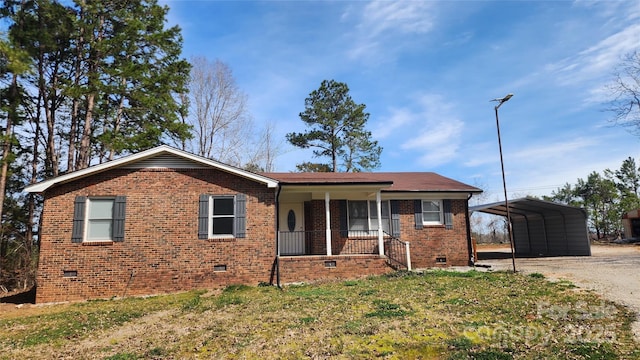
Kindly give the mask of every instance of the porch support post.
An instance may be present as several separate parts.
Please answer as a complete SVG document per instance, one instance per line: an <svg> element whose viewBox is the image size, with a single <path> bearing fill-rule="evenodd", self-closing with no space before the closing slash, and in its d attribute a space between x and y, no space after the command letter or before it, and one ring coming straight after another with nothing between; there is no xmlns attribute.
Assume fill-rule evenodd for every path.
<svg viewBox="0 0 640 360"><path fill-rule="evenodd" d="M379 255L382 256L384 255L384 245L383 232L381 212L381 191L378 190L376 194L376 203L378 234L378 239Z"/></svg>
<svg viewBox="0 0 640 360"><path fill-rule="evenodd" d="M325 192L325 201L326 233L325 237L326 241L326 246L327 256L332 256L332 245L331 236L330 213L330 196L329 192Z"/></svg>

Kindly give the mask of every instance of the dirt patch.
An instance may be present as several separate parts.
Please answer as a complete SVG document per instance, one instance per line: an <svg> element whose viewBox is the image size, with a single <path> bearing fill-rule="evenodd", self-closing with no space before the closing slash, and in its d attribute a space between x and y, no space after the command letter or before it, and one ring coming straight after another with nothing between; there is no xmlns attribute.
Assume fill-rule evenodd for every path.
<svg viewBox="0 0 640 360"><path fill-rule="evenodd" d="M633 326L634 335L640 342L640 271L640 245L591 245L592 256L584 256L576 257L568 256L562 257L516 258L516 270L525 273L541 273L551 280L568 280L583 289L592 290L607 299L627 306L638 314L638 319ZM512 264L510 256L503 258L496 258L479 261L483 265L490 265L492 270L511 270ZM491 247L485 248L479 247L479 259L487 258L480 255L484 252L498 252L499 247ZM509 252L509 246L503 246L503 252Z"/></svg>

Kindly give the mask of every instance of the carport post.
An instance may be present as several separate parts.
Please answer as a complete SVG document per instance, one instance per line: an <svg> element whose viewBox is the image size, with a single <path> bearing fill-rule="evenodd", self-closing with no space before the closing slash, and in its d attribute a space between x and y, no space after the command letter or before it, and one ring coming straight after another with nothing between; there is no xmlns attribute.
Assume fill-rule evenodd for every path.
<svg viewBox="0 0 640 360"><path fill-rule="evenodd" d="M502 174L503 190L504 188L505 205L506 209L508 226L507 226L510 243L512 259L513 268L513 272L516 273L515 256L514 241L512 231L512 226L509 205L507 196L507 192L505 176L503 156L501 143L500 128L499 123L498 110L502 104L509 100L512 96L514 95L510 93L504 97L491 100L492 101L496 101L499 103L494 107L495 113L498 139L499 147L500 159Z"/></svg>

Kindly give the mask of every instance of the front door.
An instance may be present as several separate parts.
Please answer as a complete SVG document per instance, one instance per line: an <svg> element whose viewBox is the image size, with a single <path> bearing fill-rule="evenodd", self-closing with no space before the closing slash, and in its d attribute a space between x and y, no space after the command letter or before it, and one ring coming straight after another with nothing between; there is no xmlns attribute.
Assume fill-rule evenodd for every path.
<svg viewBox="0 0 640 360"><path fill-rule="evenodd" d="M300 255L305 254L305 243L304 220L304 208L303 203L280 203L279 225L280 247L280 255Z"/></svg>

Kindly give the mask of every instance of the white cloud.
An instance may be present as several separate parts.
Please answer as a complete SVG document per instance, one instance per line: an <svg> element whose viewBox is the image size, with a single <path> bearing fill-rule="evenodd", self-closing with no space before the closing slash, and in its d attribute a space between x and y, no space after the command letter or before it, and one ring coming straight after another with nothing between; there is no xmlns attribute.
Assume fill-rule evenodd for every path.
<svg viewBox="0 0 640 360"><path fill-rule="evenodd" d="M435 2L419 1L374 1L367 4L362 11L355 11L353 7L348 7L342 15L342 20L345 21L357 15L355 32L348 34L350 47L346 54L352 59L361 59L374 63L382 61L378 57L386 58L391 57L402 47L402 43L410 39L410 35L429 33L433 28L435 23L433 13Z"/></svg>
<svg viewBox="0 0 640 360"><path fill-rule="evenodd" d="M410 110L405 108L399 109L390 109L391 113L385 121L380 124L373 132L376 138L381 139L387 138L392 135L395 131L411 124L415 120L416 116Z"/></svg>
<svg viewBox="0 0 640 360"><path fill-rule="evenodd" d="M457 119L451 119L446 122L433 122L418 136L402 144L400 148L425 154L419 157L419 162L424 165L432 167L450 162L457 156L460 141L460 137L463 127L463 122Z"/></svg>
<svg viewBox="0 0 640 360"><path fill-rule="evenodd" d="M474 143L468 144L468 152L466 155L466 160L464 163L464 167L477 167L497 162L498 160L498 146L497 141L498 140L490 142Z"/></svg>
<svg viewBox="0 0 640 360"><path fill-rule="evenodd" d="M456 157L461 142L464 123L456 114L454 104L446 102L443 96L436 94L424 94L414 97L413 103L407 107L391 109L389 117L384 117L375 133L382 138L386 138L388 142L398 142L400 150L422 155L417 157L420 164L428 167L432 167L453 161Z"/></svg>
<svg viewBox="0 0 640 360"><path fill-rule="evenodd" d="M429 11L432 7L432 3L420 1L373 1L365 7L362 19L360 26L363 32L372 37L376 37L385 32L414 33L427 33L433 26L433 20L428 15Z"/></svg>
<svg viewBox="0 0 640 360"><path fill-rule="evenodd" d="M640 22L629 26L615 33L610 35L589 48L585 49L574 56L566 58L554 64L549 64L546 69L556 74L561 85L577 84L586 81L600 78L603 76L610 76L611 72L620 61L622 56L638 48L640 36Z"/></svg>
<svg viewBox="0 0 640 360"><path fill-rule="evenodd" d="M451 148L451 144L457 143L456 138L460 135L463 125L462 121L455 119L450 119L445 122L433 121L428 121L423 131L417 136L410 139L402 144L400 148L407 150L433 150L446 147L447 148Z"/></svg>
<svg viewBox="0 0 640 360"><path fill-rule="evenodd" d="M505 153L505 167L509 196L526 194L535 195L545 195L567 183L574 184L578 178L585 178L593 171L600 173L606 168L617 169L628 155L628 148L617 145L615 136L609 135L603 136L598 135L591 137L581 137L571 140L554 139L522 149ZM498 178L499 164L493 167L496 172L494 176Z"/></svg>
<svg viewBox="0 0 640 360"><path fill-rule="evenodd" d="M603 140L596 138L579 138L568 141L562 140L555 143L549 142L513 152L512 158L517 161L521 161L526 160L527 162L538 161L547 161L550 159L560 157L564 157L568 154L572 154L596 145Z"/></svg>

